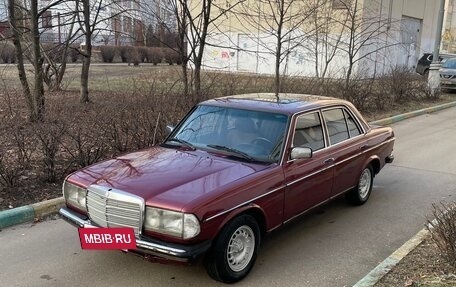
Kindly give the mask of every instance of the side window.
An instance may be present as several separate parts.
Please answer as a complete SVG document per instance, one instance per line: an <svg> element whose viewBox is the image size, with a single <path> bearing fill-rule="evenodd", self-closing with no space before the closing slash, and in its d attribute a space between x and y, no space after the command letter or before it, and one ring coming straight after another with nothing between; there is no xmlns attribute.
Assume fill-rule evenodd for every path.
<svg viewBox="0 0 456 287"><path fill-rule="evenodd" d="M338 109L333 109L322 112L327 126L330 142L331 145L333 145L343 141L349 138L349 134L345 120L344 111L340 108L336 108Z"/></svg>
<svg viewBox="0 0 456 287"><path fill-rule="evenodd" d="M355 122L355 121L351 115L345 110L344 111L344 112L348 127L350 135L350 137L354 137L361 134L361 132Z"/></svg>
<svg viewBox="0 0 456 287"><path fill-rule="evenodd" d="M325 145L322 127L320 119L318 112L302 115L297 118L296 123L293 140L293 147L310 147L314 152L325 147Z"/></svg>

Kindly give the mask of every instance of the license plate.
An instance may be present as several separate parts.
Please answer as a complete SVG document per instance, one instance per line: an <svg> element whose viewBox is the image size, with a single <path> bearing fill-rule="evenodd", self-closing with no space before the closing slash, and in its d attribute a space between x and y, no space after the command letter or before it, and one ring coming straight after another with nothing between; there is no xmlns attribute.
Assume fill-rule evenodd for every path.
<svg viewBox="0 0 456 287"><path fill-rule="evenodd" d="M95 250L119 250L136 249L136 240L133 228L98 228L88 227L86 228L78 228L79 236L82 249Z"/></svg>

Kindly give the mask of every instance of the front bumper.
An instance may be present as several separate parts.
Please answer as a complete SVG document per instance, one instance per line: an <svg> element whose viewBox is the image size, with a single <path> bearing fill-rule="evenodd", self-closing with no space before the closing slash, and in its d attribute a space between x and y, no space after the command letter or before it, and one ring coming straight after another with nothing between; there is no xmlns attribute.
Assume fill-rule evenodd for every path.
<svg viewBox="0 0 456 287"><path fill-rule="evenodd" d="M443 89L456 89L456 79L454 78L450 79L446 79L441 77L440 80L440 88Z"/></svg>
<svg viewBox="0 0 456 287"><path fill-rule="evenodd" d="M211 247L211 241L206 241L202 243L194 245L185 245L165 242L143 235L139 235L136 240L137 249L133 251L148 255L156 256L164 259L181 262L189 262L193 261L198 257L203 254ZM90 227L97 227L86 217L65 207L63 207L58 211L62 218L71 224L79 228Z"/></svg>

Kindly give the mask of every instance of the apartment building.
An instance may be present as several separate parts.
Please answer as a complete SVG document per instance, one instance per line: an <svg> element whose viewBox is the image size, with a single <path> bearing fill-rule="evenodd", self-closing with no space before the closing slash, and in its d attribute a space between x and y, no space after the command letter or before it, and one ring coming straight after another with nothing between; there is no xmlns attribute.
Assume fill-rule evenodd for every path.
<svg viewBox="0 0 456 287"><path fill-rule="evenodd" d="M169 0L90 0L91 18L91 23L96 23L95 30L92 41L93 45L144 45L147 34L147 29L151 29L157 30L159 26L167 25L172 28L175 23L173 16L169 8ZM79 43L83 43L82 30L79 24L78 17L74 12L76 10L75 1L63 1L56 5L53 4L57 1L49 0L39 0L39 9L44 9L47 7L52 7L43 12L39 22L42 43L57 43L65 41L68 37L70 30L77 33L74 42ZM0 1L0 34L7 35L9 30L7 7L6 1Z"/></svg>

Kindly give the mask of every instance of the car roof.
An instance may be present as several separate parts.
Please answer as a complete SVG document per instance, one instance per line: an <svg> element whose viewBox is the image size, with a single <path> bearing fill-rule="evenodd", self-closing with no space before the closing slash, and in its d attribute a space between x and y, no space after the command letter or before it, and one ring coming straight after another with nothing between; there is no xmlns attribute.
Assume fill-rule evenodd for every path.
<svg viewBox="0 0 456 287"><path fill-rule="evenodd" d="M353 106L348 102L337 98L314 95L304 94L280 93L276 97L275 93L253 93L247 94L228 96L209 100L200 104L207 105L222 106L227 107L260 111L280 113L290 115L303 111L335 105L344 105Z"/></svg>

